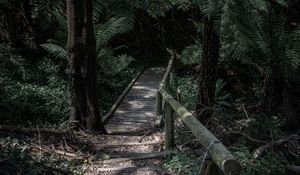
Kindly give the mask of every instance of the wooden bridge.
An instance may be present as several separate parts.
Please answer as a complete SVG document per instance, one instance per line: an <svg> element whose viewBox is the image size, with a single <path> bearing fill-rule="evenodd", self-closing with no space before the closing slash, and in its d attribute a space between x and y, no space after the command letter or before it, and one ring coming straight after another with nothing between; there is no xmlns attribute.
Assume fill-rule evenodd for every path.
<svg viewBox="0 0 300 175"><path fill-rule="evenodd" d="M136 132L142 133L154 127L156 106L156 94L158 90L159 84L164 74L165 70L164 68L148 68L137 76L133 81L134 83L130 89L128 93L124 97L122 101L115 105L115 108L111 110L115 112L111 116L106 127L109 133Z"/></svg>
<svg viewBox="0 0 300 175"><path fill-rule="evenodd" d="M112 159L104 160L101 167L97 167L100 174L170 174L160 166L162 158L170 154L174 153L175 144L174 137L174 123L175 115L181 118L186 125L192 132L196 138L207 152L211 159L207 161L204 157L200 174L205 175L216 175L220 174L231 175L239 175L241 171L241 165L216 137L208 130L184 107L171 95L167 92L166 87L169 79L169 75L174 61L174 56L173 54L166 69L156 67L147 69L139 73L132 81L117 100L103 120L106 124L106 129L110 135L103 139L103 149L110 154ZM155 126L159 118L164 122L164 132L154 132L158 130ZM167 151L161 151L163 143Z"/></svg>

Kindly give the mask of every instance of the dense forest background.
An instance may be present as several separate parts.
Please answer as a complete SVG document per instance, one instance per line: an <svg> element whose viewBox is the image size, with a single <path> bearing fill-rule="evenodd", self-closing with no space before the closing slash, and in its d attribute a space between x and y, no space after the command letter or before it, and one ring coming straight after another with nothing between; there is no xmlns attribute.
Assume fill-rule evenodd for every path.
<svg viewBox="0 0 300 175"><path fill-rule="evenodd" d="M267 143L299 134L300 114L300 0L294 0L144 0L93 0L93 11L92 18L96 43L96 67L99 110L102 117L106 114L118 96L139 71L147 67L158 66L165 67L170 58L169 49L177 53L176 64L171 76L170 90L174 92L179 88L182 94L182 102L190 111L194 112L203 123L227 145L229 146L243 165L243 174L293 174L294 170L286 170L286 165L299 166L299 137L291 139L277 145L258 158L252 155L256 149ZM68 27L66 2L58 0L0 0L0 124L37 128L53 128L60 129L68 126L70 99L70 85L72 78L68 61ZM65 160L53 161L50 154L36 160L28 155L24 145L31 141L12 135L8 136L0 131L0 169L10 174L18 166L28 174L40 174L43 169L29 170L27 166L40 162L52 162L56 166L80 174L79 163ZM204 93L197 87L202 85L204 65L207 51L207 47L217 47L217 58L210 68L214 81L210 82L214 90L211 95L215 102L207 105L211 112L203 114L199 109L199 94ZM179 174L194 173L183 169L187 167L197 169L196 157L182 153L166 161L166 167ZM209 24L218 39L218 45L208 45L207 31ZM14 161L6 161L7 156Z"/></svg>

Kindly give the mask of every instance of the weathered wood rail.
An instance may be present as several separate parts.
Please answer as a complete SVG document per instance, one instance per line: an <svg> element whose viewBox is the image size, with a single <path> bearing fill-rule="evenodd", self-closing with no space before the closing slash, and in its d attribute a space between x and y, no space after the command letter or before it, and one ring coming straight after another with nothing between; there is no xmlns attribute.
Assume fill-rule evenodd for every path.
<svg viewBox="0 0 300 175"><path fill-rule="evenodd" d="M174 133L174 114L181 118L186 125L192 132L193 134L203 147L207 149L209 155L212 161L207 161L206 166L202 169L201 174L208 175L217 175L223 173L226 175L239 175L241 171L241 166L239 162L235 158L217 138L202 124L194 117L192 113L188 111L185 107L177 101L180 100L180 96L177 92L177 100L171 95L167 92L166 88L173 63L175 59L175 53L171 52L172 55L167 68L164 76L159 86L159 91L157 92L156 103L156 110L157 116L163 116L159 118L164 118L165 134L166 136L165 145L167 149L171 149L175 146Z"/></svg>

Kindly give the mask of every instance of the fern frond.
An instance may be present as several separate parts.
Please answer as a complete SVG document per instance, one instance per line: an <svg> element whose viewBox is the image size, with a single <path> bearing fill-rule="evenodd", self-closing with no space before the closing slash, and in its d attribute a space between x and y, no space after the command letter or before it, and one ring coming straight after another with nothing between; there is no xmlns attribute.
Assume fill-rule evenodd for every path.
<svg viewBox="0 0 300 175"><path fill-rule="evenodd" d="M254 8L260 11L264 12L268 12L268 5L266 1L264 0L251 0L250 3L253 7Z"/></svg>
<svg viewBox="0 0 300 175"><path fill-rule="evenodd" d="M99 56L100 64L104 73L105 74L109 76L114 76L123 70L133 61L134 61L134 58L130 56L125 55L120 55L116 57L110 54L105 54L100 57Z"/></svg>
<svg viewBox="0 0 300 175"><path fill-rule="evenodd" d="M97 42L97 46L98 50L106 44L114 37L117 35L126 33L130 31L134 28L134 24L130 21L129 21L125 18L110 18L106 23L97 25L95 28L95 37Z"/></svg>
<svg viewBox="0 0 300 175"><path fill-rule="evenodd" d="M287 58L286 60L290 62L288 63L290 66L292 70L296 70L300 65L300 57L299 53L295 50L292 49L286 50L285 55Z"/></svg>
<svg viewBox="0 0 300 175"><path fill-rule="evenodd" d="M203 5L203 9L202 11L204 15L209 17L209 19L213 19L211 20L217 19L217 20L221 18L222 10L223 6L223 2L219 0L205 0Z"/></svg>
<svg viewBox="0 0 300 175"><path fill-rule="evenodd" d="M196 43L196 44L189 46L183 50L180 56L180 59L182 63L186 65L199 64L202 56L202 52L201 45Z"/></svg>
<svg viewBox="0 0 300 175"><path fill-rule="evenodd" d="M148 0L148 6L146 11L147 11L149 15L155 18L158 17L164 17L166 12L170 10L173 6L172 5L169 1L154 1Z"/></svg>
<svg viewBox="0 0 300 175"><path fill-rule="evenodd" d="M108 8L107 5L108 7L108 2L107 2L104 0L93 0L93 19L94 23L98 22L101 18L102 17L104 16Z"/></svg>
<svg viewBox="0 0 300 175"><path fill-rule="evenodd" d="M67 17L61 13L57 10L54 10L52 13L52 14L57 21L58 23L58 29L61 30L65 31L66 33L68 30L67 21Z"/></svg>
<svg viewBox="0 0 300 175"><path fill-rule="evenodd" d="M291 33L289 36L289 37L292 41L299 42L300 42L300 25L296 26L296 27Z"/></svg>
<svg viewBox="0 0 300 175"><path fill-rule="evenodd" d="M42 44L41 47L49 54L53 57L60 60L67 60L68 55L66 50L62 47L58 45L50 43L45 43L47 44Z"/></svg>

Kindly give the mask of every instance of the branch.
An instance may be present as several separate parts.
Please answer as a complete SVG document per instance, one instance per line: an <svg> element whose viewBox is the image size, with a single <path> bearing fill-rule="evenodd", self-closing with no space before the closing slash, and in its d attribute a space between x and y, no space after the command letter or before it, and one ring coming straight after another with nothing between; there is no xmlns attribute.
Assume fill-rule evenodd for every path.
<svg viewBox="0 0 300 175"><path fill-rule="evenodd" d="M275 146L278 146L290 140L299 140L300 138L300 136L295 134L285 137L282 138L276 141L271 141L271 142L266 144L262 146L257 149L256 150L254 153L253 157L255 158L259 158L264 152L271 148Z"/></svg>
<svg viewBox="0 0 300 175"><path fill-rule="evenodd" d="M261 140L260 140L253 138L250 136L244 133L235 131L231 131L233 132L228 132L228 134L233 135L240 135L244 137L253 142L258 143L265 143L265 144L268 142Z"/></svg>

